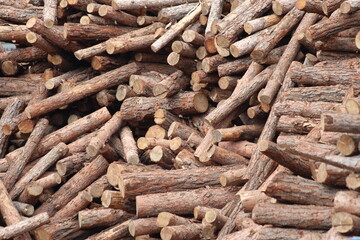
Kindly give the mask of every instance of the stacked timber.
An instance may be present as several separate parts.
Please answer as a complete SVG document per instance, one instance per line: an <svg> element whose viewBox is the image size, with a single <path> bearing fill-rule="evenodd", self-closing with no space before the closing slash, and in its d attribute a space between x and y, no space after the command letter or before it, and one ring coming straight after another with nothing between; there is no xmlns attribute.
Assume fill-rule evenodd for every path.
<svg viewBox="0 0 360 240"><path fill-rule="evenodd" d="M36 0L0 1L0 41L11 43L14 49L5 50L0 46L0 128L0 239L99 239L161 239L168 240L211 239L290 240L345 239L360 235L360 59L360 4L355 0L231 0Z"/></svg>

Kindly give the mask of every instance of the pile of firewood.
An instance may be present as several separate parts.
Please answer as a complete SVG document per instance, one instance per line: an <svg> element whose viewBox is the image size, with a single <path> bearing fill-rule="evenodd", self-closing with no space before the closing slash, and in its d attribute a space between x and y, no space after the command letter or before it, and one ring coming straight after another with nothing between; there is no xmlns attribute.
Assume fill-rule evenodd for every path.
<svg viewBox="0 0 360 240"><path fill-rule="evenodd" d="M6 51L0 46L0 108L2 112L0 122L0 239L26 240L31 239L160 239L171 240L211 239L292 240L348 239L360 234L360 63L358 52L360 45L360 1L351 0L186 0L0 0L0 41L11 43L14 48Z"/></svg>

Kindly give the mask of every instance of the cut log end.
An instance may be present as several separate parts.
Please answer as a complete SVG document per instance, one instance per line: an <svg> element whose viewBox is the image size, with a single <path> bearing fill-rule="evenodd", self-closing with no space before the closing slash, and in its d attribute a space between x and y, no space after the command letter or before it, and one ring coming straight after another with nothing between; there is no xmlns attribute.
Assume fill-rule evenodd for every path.
<svg viewBox="0 0 360 240"><path fill-rule="evenodd" d="M216 218L217 218L217 214L216 211L212 210L208 210L210 211L207 211L205 215L205 219L207 223L211 223L215 222Z"/></svg>
<svg viewBox="0 0 360 240"><path fill-rule="evenodd" d="M173 233L171 229L166 227L162 229L160 233L161 239L165 240L169 240L173 239Z"/></svg>
<svg viewBox="0 0 360 240"><path fill-rule="evenodd" d="M182 139L180 137L176 137L172 139L171 140L170 144L170 148L172 151L176 151L179 150L182 145Z"/></svg>
<svg viewBox="0 0 360 240"><path fill-rule="evenodd" d="M98 150L95 146L89 145L88 147L87 145L86 152L90 157L94 157L98 154Z"/></svg>
<svg viewBox="0 0 360 240"><path fill-rule="evenodd" d="M353 138L347 135L342 135L337 141L337 148L340 152L342 154L346 156L350 156L356 153L357 153L357 145Z"/></svg>
<svg viewBox="0 0 360 240"><path fill-rule="evenodd" d="M355 39L355 43L357 48L360 49L360 33L359 31L356 35Z"/></svg>
<svg viewBox="0 0 360 240"><path fill-rule="evenodd" d="M161 146L157 146L153 148L150 153L150 159L154 162L158 162L162 159L163 155L164 154Z"/></svg>
<svg viewBox="0 0 360 240"><path fill-rule="evenodd" d="M352 232L354 224L351 214L344 212L339 212L332 216L332 225L335 229L337 232L344 233Z"/></svg>
<svg viewBox="0 0 360 240"><path fill-rule="evenodd" d="M350 3L346 2L344 2L340 5L340 9L341 13L346 14L350 13L351 9L351 7Z"/></svg>
<svg viewBox="0 0 360 240"><path fill-rule="evenodd" d="M272 99L271 96L265 95L264 93L260 95L259 98L260 102L264 104L271 104Z"/></svg>
<svg viewBox="0 0 360 240"><path fill-rule="evenodd" d="M44 26L48 28L52 28L54 25L54 21L50 19L46 19L45 21L44 19ZM64 32L65 34L65 31Z"/></svg>
<svg viewBox="0 0 360 240"><path fill-rule="evenodd" d="M49 80L50 81L46 81L44 85L45 85L45 88L51 90L55 88L55 85L53 81Z"/></svg>
<svg viewBox="0 0 360 240"><path fill-rule="evenodd" d="M272 6L272 10L273 10L275 14L280 16L284 14L282 4L277 1L273 1Z"/></svg>
<svg viewBox="0 0 360 240"><path fill-rule="evenodd" d="M205 94L199 93L194 98L194 106L196 110L200 113L203 113L207 111L209 105L208 100Z"/></svg>
<svg viewBox="0 0 360 240"><path fill-rule="evenodd" d="M180 58L180 54L173 52L169 54L167 60L168 64L172 66L175 66L178 62L179 64Z"/></svg>
<svg viewBox="0 0 360 240"><path fill-rule="evenodd" d="M226 48L230 46L230 41L223 36L216 36L215 39L216 45L223 48Z"/></svg>
<svg viewBox="0 0 360 240"><path fill-rule="evenodd" d="M128 225L128 229L131 236L135 237L136 231L136 227L133 221L130 221Z"/></svg>
<svg viewBox="0 0 360 240"><path fill-rule="evenodd" d="M18 66L16 62L8 60L4 61L1 65L1 69L4 74L4 75L11 76L15 75L18 71Z"/></svg>
<svg viewBox="0 0 360 240"><path fill-rule="evenodd" d="M353 99L347 99L345 103L345 107L348 113L353 114L360 114L360 106L358 102L359 101L357 101Z"/></svg>
<svg viewBox="0 0 360 240"><path fill-rule="evenodd" d="M262 59L266 57L264 53L262 51L254 50L253 52L252 50L251 57L252 58L258 60Z"/></svg>
<svg viewBox="0 0 360 240"><path fill-rule="evenodd" d="M296 2L296 6L295 4L296 8L298 8L300 10L304 9L306 7L307 1L308 0L297 0Z"/></svg>
<svg viewBox="0 0 360 240"><path fill-rule="evenodd" d="M158 214L157 221L157 226L161 227L165 227L169 225L170 223L170 219L171 221L172 214L168 212L162 212Z"/></svg>
<svg viewBox="0 0 360 240"><path fill-rule="evenodd" d="M31 44L36 42L37 41L37 37L35 33L34 32L30 32L26 34L26 39L30 44L31 42Z"/></svg>
<svg viewBox="0 0 360 240"><path fill-rule="evenodd" d="M245 23L244 26L244 31L248 34L250 35L253 31L251 24L247 23Z"/></svg>
<svg viewBox="0 0 360 240"><path fill-rule="evenodd" d="M32 132L34 128L35 124L34 121L33 121L29 119L22 121L18 124L18 128L21 133L27 134Z"/></svg>
<svg viewBox="0 0 360 240"><path fill-rule="evenodd" d="M269 147L269 145L268 141L264 140L259 140L257 144L259 151L264 152L262 151L267 151Z"/></svg>
<svg viewBox="0 0 360 240"><path fill-rule="evenodd" d="M140 137L137 141L137 145L139 149L143 150L148 148L149 146L149 142L146 138L142 137Z"/></svg>
<svg viewBox="0 0 360 240"><path fill-rule="evenodd" d="M26 27L30 29L31 28L36 24L37 20L38 19L34 17L32 18L31 18L27 21L26 26Z"/></svg>

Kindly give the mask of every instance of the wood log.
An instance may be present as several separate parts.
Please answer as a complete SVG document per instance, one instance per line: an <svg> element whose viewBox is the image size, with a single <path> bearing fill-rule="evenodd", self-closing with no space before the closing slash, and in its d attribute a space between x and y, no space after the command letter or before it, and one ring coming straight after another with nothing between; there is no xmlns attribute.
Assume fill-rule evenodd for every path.
<svg viewBox="0 0 360 240"><path fill-rule="evenodd" d="M221 174L219 180L220 178L220 184L223 186L233 186L245 184L248 179L247 179L244 177L245 173L245 168L241 168L239 169L233 170L229 170Z"/></svg>
<svg viewBox="0 0 360 240"><path fill-rule="evenodd" d="M324 21L322 21L308 28L306 32L306 37L310 40L316 40L325 38L342 31L356 26L358 26L354 23L357 22L359 17L359 13L355 12L354 14L349 15L339 14L338 16L332 17Z"/></svg>
<svg viewBox="0 0 360 240"><path fill-rule="evenodd" d="M266 104L270 104L274 99L277 93L281 86L280 82L283 82L287 71L290 67L291 62L294 60L300 48L300 44L297 39L297 34L303 31L314 23L318 19L318 15L309 13L304 16L300 10L293 8L282 20L279 24L269 36L275 36L271 34L277 33L278 29L283 32L282 25L283 22L286 26L290 20L296 21L291 24L295 24L301 20L299 25L279 61L265 88L264 92L259 97L260 102ZM265 45L260 45L264 42L258 44L250 55L256 59L263 58L269 53L271 49L272 43L272 37L266 38L264 40L265 43L270 38L270 48ZM265 52L259 52L262 53L258 56L254 56L261 50L261 46L265 46ZM286 20L286 16L290 16L290 19ZM286 34L284 32L283 36Z"/></svg>
<svg viewBox="0 0 360 240"><path fill-rule="evenodd" d="M322 5L321 7L322 0L297 0L296 3L296 7L300 10L302 10L306 12L311 12L321 14L323 14Z"/></svg>
<svg viewBox="0 0 360 240"><path fill-rule="evenodd" d="M291 9L295 7L296 1L297 0L289 1L277 0L272 3L272 9L275 14L280 16L285 14L290 11L291 11Z"/></svg>
<svg viewBox="0 0 360 240"><path fill-rule="evenodd" d="M170 147L171 141L167 139L161 139L145 137L140 137L137 141L137 147L142 150L146 150L151 149L158 145L165 147Z"/></svg>
<svg viewBox="0 0 360 240"><path fill-rule="evenodd" d="M334 203L334 207L337 212L346 212L359 216L359 212L357 207L359 204L359 202L358 197L359 193L354 191L339 191L335 196Z"/></svg>
<svg viewBox="0 0 360 240"><path fill-rule="evenodd" d="M272 180L268 185L265 192L267 195L275 198L282 201L290 201L299 204L327 206L333 206L333 202L337 189L326 186L311 180L285 174L281 174L272 179ZM307 190L312 189L309 191Z"/></svg>
<svg viewBox="0 0 360 240"><path fill-rule="evenodd" d="M268 196L263 192L259 190L254 190L250 191L246 191L240 192L236 195L239 195L240 199L242 202L244 212L252 212L252 211L256 204L260 203L261 202L267 202L276 203L276 199L272 198Z"/></svg>
<svg viewBox="0 0 360 240"><path fill-rule="evenodd" d="M319 119L309 118L302 117L298 116L293 117L284 115L280 117L278 123L277 127L277 131L290 133L299 134L309 133L312 129L318 125L320 121Z"/></svg>
<svg viewBox="0 0 360 240"><path fill-rule="evenodd" d="M8 226L16 224L22 220L22 219L19 213L14 205L6 188L1 179L0 180L0 187L1 191L0 192L0 196L2 204L0 206L0 211L3 218L5 222ZM29 233L23 233L23 234L14 238L15 240L26 239L31 239L31 238Z"/></svg>
<svg viewBox="0 0 360 240"><path fill-rule="evenodd" d="M49 188L51 188L60 184L62 180L60 175L56 172L46 172L42 177L37 180L36 179L36 183L43 187L44 189Z"/></svg>
<svg viewBox="0 0 360 240"><path fill-rule="evenodd" d="M163 168L167 169L171 169L173 165L173 159L175 158L175 154L168 148L160 146L156 146L151 150L150 151L149 155L150 161L157 164Z"/></svg>
<svg viewBox="0 0 360 240"><path fill-rule="evenodd" d="M35 205L38 201L39 196L43 193L43 187L35 182L30 182L24 189L18 198L19 201L30 204Z"/></svg>
<svg viewBox="0 0 360 240"><path fill-rule="evenodd" d="M201 34L193 30L185 30L182 35L182 37L183 41L191 44L195 46L203 46L205 39Z"/></svg>
<svg viewBox="0 0 360 240"><path fill-rule="evenodd" d="M149 234L155 234L160 232L161 229L162 228L156 225L157 218L153 217L151 218L141 218L134 220L130 220L129 225L129 231L130 235L134 237Z"/></svg>
<svg viewBox="0 0 360 240"><path fill-rule="evenodd" d="M15 201L13 201L14 206L15 206L20 213L25 216L30 217L33 215L34 211L34 207L32 205L28 204Z"/></svg>
<svg viewBox="0 0 360 240"><path fill-rule="evenodd" d="M34 17L42 17L43 8L41 7L32 7L25 9L20 9L15 7L9 6L4 6L4 4L1 10L1 15L4 20L22 24L26 23L28 20Z"/></svg>
<svg viewBox="0 0 360 240"><path fill-rule="evenodd" d="M137 19L137 24L140 26L144 26L149 25L157 21L158 18L154 16L148 16L144 15L146 16L138 16Z"/></svg>
<svg viewBox="0 0 360 240"><path fill-rule="evenodd" d="M351 173L346 177L345 182L346 180L346 185L349 189L358 191L360 188L359 179L359 175L354 173Z"/></svg>
<svg viewBox="0 0 360 240"><path fill-rule="evenodd" d="M325 0L322 4L322 9L325 15L329 15L339 8L341 4L344 1L340 0Z"/></svg>
<svg viewBox="0 0 360 240"><path fill-rule="evenodd" d="M245 141L235 141L237 142L231 141L221 141L218 146L220 147L236 153L247 158L251 158L252 155L256 148L256 144L251 142Z"/></svg>
<svg viewBox="0 0 360 240"><path fill-rule="evenodd" d="M172 240L187 239L192 240L199 239L199 238L202 234L202 225L197 223L193 223L191 224L175 226L168 226L163 228L160 233L161 238L165 240Z"/></svg>
<svg viewBox="0 0 360 240"><path fill-rule="evenodd" d="M167 134L167 133L165 129L158 125L154 125L150 127L149 127L146 133L145 132L145 136L146 138L150 138L165 139Z"/></svg>
<svg viewBox="0 0 360 240"><path fill-rule="evenodd" d="M151 50L152 48L153 52L157 52L172 40L199 16L201 12L201 7L202 6L198 5L192 9L189 13L176 24L170 27L170 29L163 35L158 39L151 45Z"/></svg>
<svg viewBox="0 0 360 240"><path fill-rule="evenodd" d="M320 163L318 167L316 167L315 174L313 173L313 177L316 181L327 185L334 186L346 186L346 178L349 174L349 171L345 169L338 168L324 163Z"/></svg>
<svg viewBox="0 0 360 240"><path fill-rule="evenodd" d="M152 90L154 96L163 98L172 96L182 90L185 90L186 88L189 84L189 80L190 80L182 71L178 70L161 81L155 85L154 85Z"/></svg>
<svg viewBox="0 0 360 240"><path fill-rule="evenodd" d="M123 39L115 41L116 40L108 41L106 44L106 50L108 54L116 54L123 53L131 51L135 51L147 48L148 47L155 41L157 37L156 34L149 34L151 35L146 35L130 38L132 39Z"/></svg>
<svg viewBox="0 0 360 240"><path fill-rule="evenodd" d="M354 12L360 9L359 3L356 1L351 0L347 0L347 1L342 2L340 6L340 9L341 13L345 14L349 14Z"/></svg>
<svg viewBox="0 0 360 240"><path fill-rule="evenodd" d="M185 225L192 224L192 221L189 219L167 212L162 212L158 214L157 219L157 226L164 228L165 227L170 226Z"/></svg>
<svg viewBox="0 0 360 240"><path fill-rule="evenodd" d="M128 229L129 220L124 222L123 222L115 225L106 229L99 233L93 235L88 238L88 240L110 240L116 238L124 238L130 236Z"/></svg>
<svg viewBox="0 0 360 240"><path fill-rule="evenodd" d="M132 74L138 71L140 67L136 63L132 63L116 69L115 69L104 74L100 76L96 77L84 82L80 85L78 85L66 92L62 92L58 94L52 96L39 102L27 107L25 111L29 119L41 115L77 100L81 99L94 93L109 87L119 84L124 81ZM78 90L82 94L77 94Z"/></svg>
<svg viewBox="0 0 360 240"><path fill-rule="evenodd" d="M227 76L231 75L235 75L240 73L245 72L250 65L252 61L252 59L248 57L246 58L240 59L230 62L221 64L217 66L217 69L219 77Z"/></svg>
<svg viewBox="0 0 360 240"><path fill-rule="evenodd" d="M85 163L89 161L89 157L87 157L86 153L80 152L76 153L75 153L72 155L67 157L60 160L56 163L56 169L59 175L62 176L66 176L76 172L81 169L84 165ZM92 135L96 135L96 132L95 134Z"/></svg>
<svg viewBox="0 0 360 240"><path fill-rule="evenodd" d="M48 212L50 216L53 216L57 210L61 209L64 206L81 191L86 187L93 181L100 176L104 174L108 165L107 161L100 155L91 162L91 163L86 166L77 173L61 187L58 191L54 193L53 198L48 200L39 207L36 211L37 214L43 212Z"/></svg>
<svg viewBox="0 0 360 240"><path fill-rule="evenodd" d="M101 198L101 205L107 208L111 208L120 209L130 213L134 213L135 211L135 205L133 201L131 200L122 198L121 194L119 191L109 190L105 190Z"/></svg>
<svg viewBox="0 0 360 240"><path fill-rule="evenodd" d="M196 50L192 45L182 41L174 41L171 46L172 51L177 53L184 57L194 58L196 55Z"/></svg>
<svg viewBox="0 0 360 240"><path fill-rule="evenodd" d="M174 113L189 114L206 112L208 105L207 100L205 95L201 93L188 92L184 92L176 95L170 98L165 99L136 97L127 99L124 101L121 107L121 111L124 120L131 120L139 121L145 118L148 118L153 115L156 110L161 108L162 109L169 110ZM152 105L152 109L148 109L146 105ZM139 101L143 103L140 106L138 103ZM147 110L143 109L142 108L147 108Z"/></svg>
<svg viewBox="0 0 360 240"><path fill-rule="evenodd" d="M1 3L1 5L11 6L17 8L23 9L26 8L26 7L29 2L30 1L24 0L23 0L16 2L9 2L2 0Z"/></svg>
<svg viewBox="0 0 360 240"><path fill-rule="evenodd" d="M206 166L207 165L197 160L193 154L193 153L186 149L183 149L178 153L173 161L175 169L186 169L202 167Z"/></svg>
<svg viewBox="0 0 360 240"><path fill-rule="evenodd" d="M121 223L129 219L132 215L127 213L122 210L118 209L104 208L96 208L94 209L86 209L78 212L78 216L79 224L80 228L84 229L102 226L110 226L119 223Z"/></svg>
<svg viewBox="0 0 360 240"><path fill-rule="evenodd" d="M128 13L118 10L116 11L113 7L105 5L103 5L99 8L98 12L99 16L100 16L106 19L110 19L117 22L117 23L122 25L136 27L137 25L137 17Z"/></svg>
<svg viewBox="0 0 360 240"><path fill-rule="evenodd" d="M358 52L358 48L357 48L353 37L332 37L325 39L315 42L315 45L316 49L321 50L328 51L326 50L333 51L354 52ZM341 43L341 46L339 46L339 43Z"/></svg>
<svg viewBox="0 0 360 240"><path fill-rule="evenodd" d="M325 114L321 114L321 126L322 130L327 131L345 132L354 133L359 133L358 127L360 123L360 119L356 115L340 113L329 113Z"/></svg>
<svg viewBox="0 0 360 240"><path fill-rule="evenodd" d="M47 213L42 213L38 215L28 219L23 220L17 223L7 227L0 229L0 238L4 239L8 239L33 230L41 226L50 222L49 217Z"/></svg>
<svg viewBox="0 0 360 240"><path fill-rule="evenodd" d="M331 228L331 217L335 212L333 208L331 207L308 205L296 205L265 203L257 203L252 212L252 218L256 223L261 224L271 224L274 226L281 227L285 226L306 229L327 229Z"/></svg>
<svg viewBox="0 0 360 240"><path fill-rule="evenodd" d="M58 211L56 213L52 218L52 221L64 219L72 216L77 215L78 212L86 208L93 199L91 195L90 195L88 191L85 190L80 192L70 201L62 208Z"/></svg>
<svg viewBox="0 0 360 240"><path fill-rule="evenodd" d="M275 104L274 103L273 109L275 113L277 116L284 115L300 116L305 117L315 118L319 118L321 117L319 113L324 112L329 112L333 111L337 108L340 107L340 104L331 102L313 102L295 101L291 101L287 100L289 101L282 101Z"/></svg>
<svg viewBox="0 0 360 240"><path fill-rule="evenodd" d="M222 120L231 112L238 107L243 103L252 95L263 87L275 66L273 65L267 68L258 75L262 68L259 64L255 63L251 64L247 71L239 82L232 95L226 100L224 102L220 107L218 107L213 111L209 113L205 119L209 123L214 126L218 124ZM251 78L252 84L246 84Z"/></svg>
<svg viewBox="0 0 360 240"><path fill-rule="evenodd" d="M357 234L359 233L360 225L360 218L356 216L346 212L338 212L333 215L332 220L332 225L338 233L348 234L350 233Z"/></svg>
<svg viewBox="0 0 360 240"><path fill-rule="evenodd" d="M39 120L35 127L33 131L30 135L22 151L10 165L4 178L3 179L5 186L10 190L14 185L24 168L30 159L34 151L41 139L44 135L49 123L47 119L42 119L40 120Z"/></svg>
<svg viewBox="0 0 360 240"><path fill-rule="evenodd" d="M153 194L137 196L136 198L137 212L137 217L151 216L155 216L161 212L167 211L168 212L179 215L186 214L192 214L194 207L205 203L206 206L211 207L220 208L226 204L233 196L237 188L231 187L229 188L218 188L200 189L188 191L173 192ZM148 201L154 198L158 201ZM181 202L183 204L176 204Z"/></svg>
<svg viewBox="0 0 360 240"><path fill-rule="evenodd" d="M140 162L139 156L136 143L134 139L133 133L129 127L126 126L122 128L120 132L120 138L122 142L124 149L126 160L127 162L132 164L136 164Z"/></svg>
<svg viewBox="0 0 360 240"><path fill-rule="evenodd" d="M236 126L229 128L224 128L215 130L221 135L221 141L232 141L248 139L253 139L259 136L260 135L263 128L263 124L254 124L250 125L246 125Z"/></svg>
<svg viewBox="0 0 360 240"><path fill-rule="evenodd" d="M50 151L35 164L33 168L32 168L27 172L25 174L15 185L11 190L10 193L11 197L14 198L18 196L23 190L26 184L33 180L35 180L38 178L50 167L58 160L67 153L68 149L66 145L63 143L59 143Z"/></svg>
<svg viewBox="0 0 360 240"><path fill-rule="evenodd" d="M194 189L195 187L211 186L215 186L219 184L219 178L222 173L234 168L233 166L223 166L221 167L211 167L188 169L182 169L166 171L156 171L140 173L121 174L118 186L124 199L146 194L159 193L166 191L181 191L189 189Z"/></svg>
<svg viewBox="0 0 360 240"><path fill-rule="evenodd" d="M337 141L337 148L341 154L345 156L349 156L354 155L358 153L358 143L350 136L346 135L342 135Z"/></svg>
<svg viewBox="0 0 360 240"><path fill-rule="evenodd" d="M23 25L3 25L1 26L0 27L0 34L1 32L0 39L1 41L5 41L9 42L10 41L14 41L18 43L25 43L27 42L26 38L26 34L30 31Z"/></svg>
<svg viewBox="0 0 360 240"><path fill-rule="evenodd" d="M44 3L44 8L43 15L44 25L49 28L52 28L55 23L56 25L57 21L56 17L57 13L57 0L45 0Z"/></svg>
<svg viewBox="0 0 360 240"><path fill-rule="evenodd" d="M196 62L193 60L194 59L181 57L181 55L177 53L173 52L171 52L168 56L167 61L169 65L181 70L189 75L196 70Z"/></svg>

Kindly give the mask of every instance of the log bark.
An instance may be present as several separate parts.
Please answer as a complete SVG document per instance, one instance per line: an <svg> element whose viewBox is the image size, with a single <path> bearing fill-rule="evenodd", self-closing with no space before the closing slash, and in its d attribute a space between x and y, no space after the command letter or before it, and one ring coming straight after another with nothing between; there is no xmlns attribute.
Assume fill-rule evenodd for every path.
<svg viewBox="0 0 360 240"><path fill-rule="evenodd" d="M158 84L154 85L152 90L154 96L163 98L172 96L181 91L181 90L185 90L186 88L189 84L190 80L182 71L178 70L161 81Z"/></svg>
<svg viewBox="0 0 360 240"><path fill-rule="evenodd" d="M83 98L99 91L119 84L125 81L130 75L135 73L140 70L140 66L135 63L131 63L117 69L108 72L102 75L83 82L83 83L74 87L70 90L66 92L61 92L39 102L27 107L25 111L28 117L29 118L33 118L41 115L65 105ZM82 94L77 94L80 92Z"/></svg>
<svg viewBox="0 0 360 240"><path fill-rule="evenodd" d="M352 133L360 133L359 129L360 123L360 119L357 115L342 113L329 113L325 114L321 114L321 126L322 130L327 131L343 132Z"/></svg>
<svg viewBox="0 0 360 240"><path fill-rule="evenodd" d="M95 234L89 237L88 240L112 240L118 238L123 238L130 237L130 232L129 234L128 227L129 221L127 221L120 223L115 225L115 226L108 228L97 234Z"/></svg>
<svg viewBox="0 0 360 240"><path fill-rule="evenodd" d="M80 211L79 211L78 215L79 225L81 229L87 229L102 226L111 226L118 223L121 223L129 219L132 215L123 211L123 210L118 209L104 208L97 208L93 209L88 209Z"/></svg>
<svg viewBox="0 0 360 240"><path fill-rule="evenodd" d="M167 191L178 191L189 190L207 186L217 186L219 183L219 176L230 169L234 169L234 166L222 166L220 167L211 167L188 169L182 169L166 171L156 171L140 173L135 173L121 174L119 182L119 188L121 193L124 198L130 198L141 195L166 192Z"/></svg>
<svg viewBox="0 0 360 240"><path fill-rule="evenodd" d="M140 162L137 146L135 141L134 138L133 134L131 130L128 126L126 126L122 128L120 132L120 138L122 142L124 149L125 157L127 162L131 164L136 164Z"/></svg>
<svg viewBox="0 0 360 240"><path fill-rule="evenodd" d="M173 0L157 1L159 0L154 1L148 0L144 0L140 2L135 3L129 0L123 1L115 0L117 1L114 1L118 9L127 10L141 9L143 8L156 9L165 7L169 6L173 6L182 4L187 3L198 2L195 0L188 0L190 1L186 2L183 0Z"/></svg>
<svg viewBox="0 0 360 240"><path fill-rule="evenodd" d="M274 13L280 16L285 14L295 7L296 1L297 0L287 1L281 0L277 0L272 3L272 9Z"/></svg>
<svg viewBox="0 0 360 240"><path fill-rule="evenodd" d="M228 141L245 140L257 138L261 133L264 126L261 124L253 124L249 125L246 125L236 126L229 128L221 128L216 130L221 136L221 141Z"/></svg>
<svg viewBox="0 0 360 240"><path fill-rule="evenodd" d="M252 218L255 222L255 223L264 225L266 224L270 224L277 227L292 227L304 229L327 229L331 228L331 217L335 212L333 208L331 207L308 205L297 205L265 203L257 203L252 211Z"/></svg>
<svg viewBox="0 0 360 240"><path fill-rule="evenodd" d="M134 237L143 235L152 234L156 234L160 232L161 231L161 227L160 227L156 224L157 222L157 218L153 217L151 218L140 218L135 220L131 220L129 223L129 231L130 235Z"/></svg>
<svg viewBox="0 0 360 240"><path fill-rule="evenodd" d="M246 71L250 65L252 61L252 59L248 57L246 58L240 59L230 62L221 64L217 66L218 76L220 77L232 75L235 75Z"/></svg>
<svg viewBox="0 0 360 240"><path fill-rule="evenodd" d="M297 134L305 134L310 132L314 127L318 126L320 119L308 118L297 116L293 117L284 115L279 118L279 119L277 127L276 127L278 132L283 132Z"/></svg>
<svg viewBox="0 0 360 240"><path fill-rule="evenodd" d="M136 51L147 48L156 40L157 36L156 34L149 34L151 35L146 35L130 38L132 39L125 39L109 41L106 44L106 50L108 54L116 54L123 53L131 51Z"/></svg>
<svg viewBox="0 0 360 240"><path fill-rule="evenodd" d="M236 153L247 158L251 158L252 154L255 152L256 148L257 148L255 143L250 142L246 141L239 141L233 142L235 141L221 141L218 146L220 147Z"/></svg>
<svg viewBox="0 0 360 240"><path fill-rule="evenodd" d="M162 212L158 214L157 219L157 226L162 227L182 225L186 225L194 223L189 219L167 212Z"/></svg>
<svg viewBox="0 0 360 240"><path fill-rule="evenodd" d="M332 225L335 229L337 231L340 233L345 234L351 234L349 233L355 234L359 234L360 230L360 218L356 216L346 212L338 212L333 215L332 220Z"/></svg>
<svg viewBox="0 0 360 240"><path fill-rule="evenodd" d="M28 162L40 141L43 137L46 131L49 126L49 123L47 119L40 119L36 125L34 129L30 135L21 153L11 162L4 178L3 179L5 185L8 190L12 188Z"/></svg>
<svg viewBox="0 0 360 240"><path fill-rule="evenodd" d="M35 212L36 214L44 212L48 212L50 216L53 216L57 210L61 209L64 206L81 191L86 188L89 184L97 178L104 174L108 165L107 161L100 155L89 164L82 169L64 184L58 191L54 193L53 198L49 199L38 208Z"/></svg>
<svg viewBox="0 0 360 240"><path fill-rule="evenodd" d="M9 6L3 6L1 9L1 15L4 20L22 24L26 23L28 20L34 17L38 17L41 18L42 16L43 8L41 7L32 7L24 9L20 9L15 7Z"/></svg>
<svg viewBox="0 0 360 240"><path fill-rule="evenodd" d="M359 193L355 191L340 191L336 193L334 201L334 207L337 212L347 212L351 214L359 216L360 214L358 205L360 204L358 196L359 196Z"/></svg>
<svg viewBox="0 0 360 240"><path fill-rule="evenodd" d="M253 190L251 191L247 191L239 192L238 194L242 203L244 212L249 213L247 212L252 212L252 211L256 204L265 202L268 203L276 203L276 199L272 198L268 196L263 192L259 190Z"/></svg>
<svg viewBox="0 0 360 240"><path fill-rule="evenodd" d="M0 229L0 238L3 239L9 239L13 237L15 237L19 235L33 230L41 226L50 222L49 217L47 213L43 213L28 219L24 220L23 220L17 223L7 227L3 228Z"/></svg>
<svg viewBox="0 0 360 240"><path fill-rule="evenodd" d="M339 8L341 4L344 1L342 0L324 0L326 1L322 2L322 9L325 15L329 15Z"/></svg>
<svg viewBox="0 0 360 240"><path fill-rule="evenodd" d="M358 50L357 46L356 48L356 43L353 37L329 37L331 38L324 39L315 43L315 47L319 50L326 51L334 51L351 52L355 52L355 54Z"/></svg>
<svg viewBox="0 0 360 240"><path fill-rule="evenodd" d="M273 179L268 185L265 192L267 195L275 198L281 201L288 201L299 204L308 205L333 206L333 202L337 189L326 186L311 180L285 174L280 174Z"/></svg>
<svg viewBox="0 0 360 240"><path fill-rule="evenodd" d="M281 19L282 18L277 15L283 15L281 14L273 14L265 16L252 20L251 20L244 24L244 29L247 34L249 34L249 35L267 28L278 23ZM282 10L279 9L278 13L281 13L279 12L284 10L280 9ZM277 1L273 2L273 9L274 7L274 3Z"/></svg>
<svg viewBox="0 0 360 240"><path fill-rule="evenodd" d="M345 14L349 14L354 12L360 9L360 6L358 2L353 0L349 0L342 2L340 6L340 9L341 13Z"/></svg>
<svg viewBox="0 0 360 240"><path fill-rule="evenodd" d="M57 5L58 1L56 0L44 0L44 4L43 17L44 25L48 28L52 28L54 24L58 23L57 22Z"/></svg>
<svg viewBox="0 0 360 240"><path fill-rule="evenodd" d="M89 161L89 157L87 157L86 153L82 152L78 152L71 155L60 160L56 163L56 169L59 175L62 176L67 176L72 174L76 172L81 169L84 165L85 163ZM96 136L96 133L92 134ZM88 143L91 140L89 139Z"/></svg>
<svg viewBox="0 0 360 240"><path fill-rule="evenodd" d="M323 14L321 3L322 3L322 0L297 0L296 5L296 7L300 10L307 12L311 12L321 14Z"/></svg>
<svg viewBox="0 0 360 240"><path fill-rule="evenodd" d="M201 237L202 233L202 228L203 230L202 224L196 223L192 223L192 224L176 226L170 226L162 228L161 232L160 233L161 238L165 240L171 240L186 239L193 240L198 239Z"/></svg>
<svg viewBox="0 0 360 240"><path fill-rule="evenodd" d="M229 187L231 188L218 188L200 189L188 191L174 192L162 193L138 196L136 197L137 213L137 217L156 216L158 213L166 211L177 215L190 214L193 212L194 207L200 205L204 205L209 207L222 208L226 203L232 199L237 188ZM156 201L152 201L152 199L157 199Z"/></svg>

